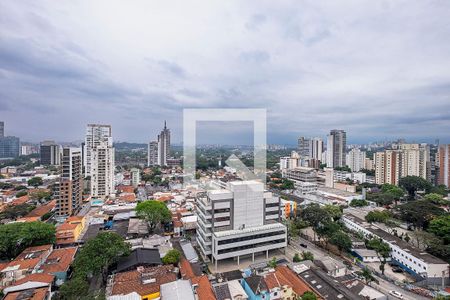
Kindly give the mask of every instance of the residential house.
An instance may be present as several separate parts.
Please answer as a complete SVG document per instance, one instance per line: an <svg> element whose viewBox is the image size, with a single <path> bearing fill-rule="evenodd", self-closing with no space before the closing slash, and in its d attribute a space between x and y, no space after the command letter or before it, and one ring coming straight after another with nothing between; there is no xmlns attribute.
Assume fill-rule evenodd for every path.
<svg viewBox="0 0 450 300"><path fill-rule="evenodd" d="M30 274L37 271L51 253L53 249L53 245L45 245L41 246L30 247L26 249L20 254L12 261L8 263L6 267L1 270L1 280L0 282L1 286L9 286L20 280Z"/></svg>
<svg viewBox="0 0 450 300"><path fill-rule="evenodd" d="M42 205L38 206L25 216L16 220L18 222L26 222L43 221L43 217L51 212L55 209L56 205L56 200L54 200Z"/></svg>
<svg viewBox="0 0 450 300"><path fill-rule="evenodd" d="M215 294L217 300L245 300L249 299L249 297L246 293L239 280L230 280L232 281L228 281L221 283L215 284L213 287Z"/></svg>
<svg viewBox="0 0 450 300"><path fill-rule="evenodd" d="M150 267L139 267L135 270L119 273L112 275L108 282L107 293L107 299L122 300L127 300L136 293L141 297L141 300L160 299L160 285L167 283L172 282L177 280L177 274L172 265L162 265L164 266Z"/></svg>
<svg viewBox="0 0 450 300"><path fill-rule="evenodd" d="M161 285L160 290L161 288L161 299L168 300L195 300L194 294L189 280L181 280L183 279L175 281L169 282Z"/></svg>
<svg viewBox="0 0 450 300"><path fill-rule="evenodd" d="M61 245L73 244L73 243L77 242L85 226L85 218L81 216L74 216L67 218L65 222L56 229L56 244Z"/></svg>
<svg viewBox="0 0 450 300"><path fill-rule="evenodd" d="M211 284L206 275L202 275L204 276L198 276L191 279L191 282L195 293L198 299L199 300L216 300L216 298L213 290ZM240 287L239 283L238 284Z"/></svg>
<svg viewBox="0 0 450 300"><path fill-rule="evenodd" d="M270 299L270 292L264 280L263 276L256 275L252 275L248 277L243 279L241 283L247 295L249 300L265 300Z"/></svg>
<svg viewBox="0 0 450 300"><path fill-rule="evenodd" d="M41 274L37 273L35 274L31 274L15 282L14 284L3 289L3 293L5 296L4 300L23 299L42 300L46 300L51 298L51 288L54 281L54 276L49 274Z"/></svg>
<svg viewBox="0 0 450 300"><path fill-rule="evenodd" d="M55 275L55 284L58 286L62 285L67 279L69 274L68 274L70 266L74 259L75 255L77 251L77 247L66 247L68 248L54 249L45 261L40 267L40 272L47 274Z"/></svg>
<svg viewBox="0 0 450 300"><path fill-rule="evenodd" d="M129 256L121 258L117 264L116 272L122 272L131 270L135 270L138 267L149 267L161 265L162 263L159 252L157 248L148 249L144 248L138 248L133 250Z"/></svg>

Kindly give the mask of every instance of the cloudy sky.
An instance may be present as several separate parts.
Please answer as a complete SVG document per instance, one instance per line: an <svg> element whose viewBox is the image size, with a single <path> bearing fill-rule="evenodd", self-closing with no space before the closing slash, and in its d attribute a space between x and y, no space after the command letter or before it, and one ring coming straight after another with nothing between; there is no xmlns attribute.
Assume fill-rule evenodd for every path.
<svg viewBox="0 0 450 300"><path fill-rule="evenodd" d="M324 136L332 128L346 129L350 142L361 142L402 137L418 141L450 141L450 2L442 0L430 1L313 1L80 1L27 1L16 0L0 2L0 120L5 120L7 133L29 141L48 139L67 141L83 139L86 124L91 122L112 124L115 140L145 142L154 138L166 118L175 142L180 142L182 135L182 112L184 108L268 108L268 142L294 144L297 135ZM236 144L249 134L239 126L212 124L201 133L214 143L219 139L221 128L232 129Z"/></svg>

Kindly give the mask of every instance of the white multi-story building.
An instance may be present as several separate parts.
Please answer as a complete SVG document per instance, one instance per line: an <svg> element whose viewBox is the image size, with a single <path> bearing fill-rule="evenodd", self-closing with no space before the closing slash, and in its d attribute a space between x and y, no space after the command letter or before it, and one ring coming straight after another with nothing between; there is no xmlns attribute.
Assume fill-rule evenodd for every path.
<svg viewBox="0 0 450 300"><path fill-rule="evenodd" d="M92 176L91 172L92 158L92 153L97 146L104 142L108 142L112 135L111 125L93 124L88 124L87 126L85 139L84 150L84 155L83 162L85 177Z"/></svg>
<svg viewBox="0 0 450 300"><path fill-rule="evenodd" d="M365 168L365 164L366 152L361 150L357 148L353 148L350 152L346 154L346 163L348 167L353 171L351 172L359 172L360 170Z"/></svg>
<svg viewBox="0 0 450 300"><path fill-rule="evenodd" d="M148 147L148 166L153 166L157 165L162 166L168 166L167 160L170 154L170 131L167 127L164 121L164 128L157 137L157 141L153 141L149 142Z"/></svg>
<svg viewBox="0 0 450 300"><path fill-rule="evenodd" d="M131 178L131 184L133 187L137 187L139 184L141 180L140 171L138 168L133 168L130 170Z"/></svg>
<svg viewBox="0 0 450 300"><path fill-rule="evenodd" d="M91 195L94 197L106 197L114 194L115 190L114 181L115 180L114 173L115 164L114 161L114 150L112 142L112 137L108 137L107 141L103 141L99 143L96 147L91 150L90 158L91 190Z"/></svg>
<svg viewBox="0 0 450 300"><path fill-rule="evenodd" d="M446 276L449 265L444 261L424 251L417 249L401 239L388 233L380 228L372 224L370 224L354 215L349 213L345 213L342 218L344 225L349 229L360 233L367 238L374 237L379 238L389 245L391 251L390 254L391 258L397 262L404 269L409 272L427 279L439 279Z"/></svg>
<svg viewBox="0 0 450 300"><path fill-rule="evenodd" d="M228 183L227 189L213 190L198 194L196 199L198 220L197 235L197 241L204 256L210 257L216 267L219 260L231 258L237 258L238 265L240 257L249 256L254 260L255 253L265 252L267 256L270 250L285 248L287 244L287 234L286 227L279 222L281 217L280 204L279 198L273 196L271 192L265 191L262 183L255 181L236 181Z"/></svg>
<svg viewBox="0 0 450 300"><path fill-rule="evenodd" d="M297 152L293 151L292 151L290 156L282 157L280 157L280 169L281 171L291 169L296 168L301 165L300 164L301 157L300 156Z"/></svg>
<svg viewBox="0 0 450 300"><path fill-rule="evenodd" d="M317 182L317 172L318 171L313 168L305 167L298 167L294 168L288 169L283 170L282 175L285 178L295 181L299 181L315 183Z"/></svg>

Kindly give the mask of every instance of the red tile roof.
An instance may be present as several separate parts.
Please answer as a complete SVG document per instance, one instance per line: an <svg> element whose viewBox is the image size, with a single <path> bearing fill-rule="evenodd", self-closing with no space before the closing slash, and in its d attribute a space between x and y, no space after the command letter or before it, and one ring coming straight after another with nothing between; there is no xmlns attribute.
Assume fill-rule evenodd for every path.
<svg viewBox="0 0 450 300"><path fill-rule="evenodd" d="M57 229L57 234L58 236L58 232L73 230L79 225L77 224L68 223L64 223L60 225Z"/></svg>
<svg viewBox="0 0 450 300"><path fill-rule="evenodd" d="M277 271L268 274L264 276L264 280L267 286L270 290L277 287L289 286L292 287L292 285L283 275L279 270L275 270Z"/></svg>
<svg viewBox="0 0 450 300"><path fill-rule="evenodd" d="M276 270L277 271L289 281L295 293L300 296L307 291L315 292L312 289L292 271L287 267L285 266L278 266L277 265ZM321 295L316 295L319 296Z"/></svg>
<svg viewBox="0 0 450 300"><path fill-rule="evenodd" d="M183 258L182 258L180 262L180 273L183 279L191 279L195 277L195 276L194 272L190 263L187 259Z"/></svg>
<svg viewBox="0 0 450 300"><path fill-rule="evenodd" d="M147 268L142 268L140 271L136 270L116 274L113 280L112 295L126 295L135 292L142 296L160 292L160 285L177 280L177 275L173 271L173 266L169 265L164 265L162 266Z"/></svg>
<svg viewBox="0 0 450 300"><path fill-rule="evenodd" d="M24 204L30 200L29 196L27 195L23 195L25 196L22 196L13 200L10 204L11 205L19 205Z"/></svg>
<svg viewBox="0 0 450 300"><path fill-rule="evenodd" d="M56 200L53 200L44 205L39 206L37 207L24 217L27 217L25 218L35 217L39 217L39 218L43 216L47 213L51 211L55 208L56 204Z"/></svg>
<svg viewBox="0 0 450 300"><path fill-rule="evenodd" d="M53 250L44 263L40 268L42 270L46 273L66 272L71 264L77 251L77 247L70 247L66 248L57 249Z"/></svg>
<svg viewBox="0 0 450 300"><path fill-rule="evenodd" d="M119 200L122 201L131 202L135 202L136 200L136 196L133 192L131 193L123 193L119 195Z"/></svg>
<svg viewBox="0 0 450 300"><path fill-rule="evenodd" d="M207 275L202 275L204 276L199 276L194 278L191 280L192 284L198 284L198 286L196 290L197 295L199 300L216 300L215 294L214 293L212 289L211 283L209 281Z"/></svg>
<svg viewBox="0 0 450 300"><path fill-rule="evenodd" d="M2 299L4 300L12 300L21 299L26 300L24 299L31 300L42 300L47 299L48 289L47 287L43 287L39 288L32 289L32 291L33 291L29 297L30 298L24 298L24 292L29 290L20 291L9 293Z"/></svg>
<svg viewBox="0 0 450 300"><path fill-rule="evenodd" d="M122 193L134 193L134 187L130 185L119 185L117 188L118 191Z"/></svg>
<svg viewBox="0 0 450 300"><path fill-rule="evenodd" d="M72 216L68 218L67 218L65 222L66 223L77 223L82 222L82 221L84 217L82 216Z"/></svg>

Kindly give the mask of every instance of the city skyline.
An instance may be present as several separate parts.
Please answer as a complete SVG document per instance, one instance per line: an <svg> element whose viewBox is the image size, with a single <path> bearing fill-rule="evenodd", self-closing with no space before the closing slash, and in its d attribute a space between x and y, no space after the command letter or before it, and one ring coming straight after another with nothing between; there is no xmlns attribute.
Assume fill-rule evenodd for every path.
<svg viewBox="0 0 450 300"><path fill-rule="evenodd" d="M449 3L434 1L427 3L359 3L354 5L306 2L299 6L288 3L247 3L235 2L202 4L200 10L184 2L176 5L143 3L128 6L114 1L92 3L84 2L71 3L39 2L27 3L14 1L0 4L0 61L1 75L0 107L1 119L6 122L5 133L19 137L24 141L38 142L47 139L63 141L81 140L84 125L92 122L110 124L115 128L116 140L145 143L158 132L164 118L171 124L172 138L175 143L181 142L182 108L268 108L268 143L294 144L298 136L324 136L333 128L347 130L350 143L402 138L412 141L431 142L438 138L443 142L450 142L450 102L448 98L450 75L450 45L447 19L450 9Z"/></svg>

